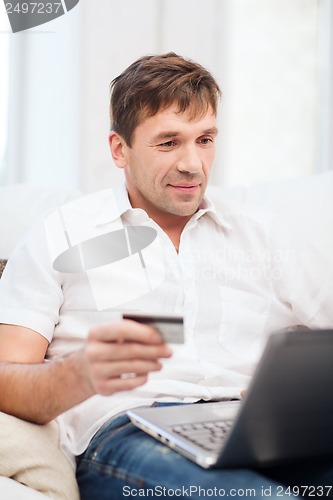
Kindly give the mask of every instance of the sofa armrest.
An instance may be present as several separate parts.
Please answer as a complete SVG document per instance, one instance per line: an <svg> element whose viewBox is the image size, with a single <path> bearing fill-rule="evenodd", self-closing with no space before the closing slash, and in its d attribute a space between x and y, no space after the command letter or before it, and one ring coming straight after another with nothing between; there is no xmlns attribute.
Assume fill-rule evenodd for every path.
<svg viewBox="0 0 333 500"><path fill-rule="evenodd" d="M51 497L49 497L24 485L12 479L6 477L0 476L0 482L1 500L47 500Z"/></svg>

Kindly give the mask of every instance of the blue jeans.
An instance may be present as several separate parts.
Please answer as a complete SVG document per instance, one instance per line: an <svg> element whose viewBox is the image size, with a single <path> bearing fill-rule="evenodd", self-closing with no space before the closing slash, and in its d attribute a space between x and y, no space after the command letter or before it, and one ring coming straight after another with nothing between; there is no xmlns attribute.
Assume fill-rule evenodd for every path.
<svg viewBox="0 0 333 500"><path fill-rule="evenodd" d="M333 461L321 463L276 468L263 471L242 468L234 469L203 469L135 427L124 414L105 423L92 440L87 449L77 460L77 478L82 500L120 500L128 497L149 498L165 498L172 497L196 499L229 497L236 498L251 498L290 499L297 498L306 493L315 498L333 496L333 486L329 492L329 487L333 485Z"/></svg>

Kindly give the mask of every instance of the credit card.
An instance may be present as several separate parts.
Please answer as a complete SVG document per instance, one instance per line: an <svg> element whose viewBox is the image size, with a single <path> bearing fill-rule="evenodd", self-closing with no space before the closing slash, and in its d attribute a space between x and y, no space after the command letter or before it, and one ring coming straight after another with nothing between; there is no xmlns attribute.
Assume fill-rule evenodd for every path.
<svg viewBox="0 0 333 500"><path fill-rule="evenodd" d="M151 325L158 330L162 337L165 342L170 343L176 344L180 344L184 343L184 332L183 317L179 316L171 315L155 315L141 314L123 313L123 319L127 319L135 321L142 323Z"/></svg>

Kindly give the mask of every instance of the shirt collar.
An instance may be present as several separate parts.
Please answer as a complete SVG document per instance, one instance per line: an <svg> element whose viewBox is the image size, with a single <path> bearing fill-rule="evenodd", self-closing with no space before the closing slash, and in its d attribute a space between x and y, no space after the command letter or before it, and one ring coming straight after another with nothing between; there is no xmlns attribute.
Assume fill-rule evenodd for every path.
<svg viewBox="0 0 333 500"><path fill-rule="evenodd" d="M96 225L101 225L113 222L126 213L131 211L131 214L135 214L138 219L141 222L149 219L148 214L143 210L139 208L133 208L130 203L125 182L119 186L113 189L107 190L110 194L107 198L105 203L100 210L96 219ZM218 213L214 204L209 198L205 196L201 203L198 211L193 215L192 219L197 220L206 215L214 220L217 224L226 229L232 229L231 225L228 221L226 217Z"/></svg>
<svg viewBox="0 0 333 500"><path fill-rule="evenodd" d="M106 191L107 194L105 202L99 211L96 218L96 225L98 226L114 222L126 213L129 212L138 214L138 216L141 215L140 219L144 220L148 220L148 216L144 210L140 209L135 209L131 206L126 187L125 183L117 187Z"/></svg>
<svg viewBox="0 0 333 500"><path fill-rule="evenodd" d="M207 196L205 196L199 208L199 209L193 217L197 220L204 215L209 216L215 222L223 228L231 230L232 226L228 220L226 216L223 216L219 213L218 213L214 204Z"/></svg>

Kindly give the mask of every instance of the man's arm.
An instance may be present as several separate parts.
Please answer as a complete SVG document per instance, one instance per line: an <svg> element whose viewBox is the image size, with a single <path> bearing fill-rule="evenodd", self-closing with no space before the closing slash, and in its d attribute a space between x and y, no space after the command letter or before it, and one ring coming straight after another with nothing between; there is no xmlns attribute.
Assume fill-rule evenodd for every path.
<svg viewBox="0 0 333 500"><path fill-rule="evenodd" d="M33 330L13 325L0 325L0 410L32 422L43 424L48 422L60 414L95 394L110 395L119 391L131 390L145 383L149 372L161 369L159 359L171 356L171 349L161 339L160 335L151 327L131 321L123 321L116 324L93 327L83 348L64 357L51 361L43 361L49 343L43 336Z"/></svg>

